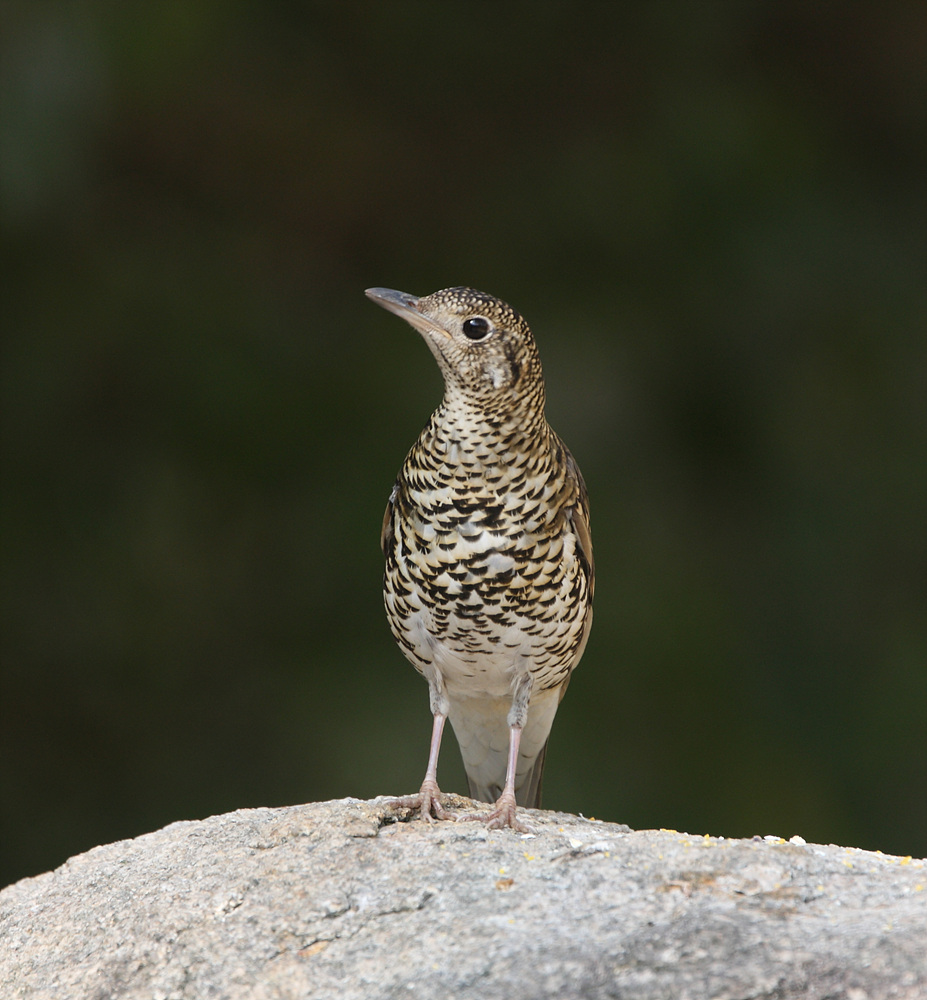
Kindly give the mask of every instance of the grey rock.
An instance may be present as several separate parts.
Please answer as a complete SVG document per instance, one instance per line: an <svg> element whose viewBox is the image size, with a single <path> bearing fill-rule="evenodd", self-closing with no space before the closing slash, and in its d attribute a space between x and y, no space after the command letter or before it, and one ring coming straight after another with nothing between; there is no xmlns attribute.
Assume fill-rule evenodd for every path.
<svg viewBox="0 0 927 1000"><path fill-rule="evenodd" d="M698 1000L811 998L851 1000L923 1000L927 995L927 872L923 861L768 837L744 841L645 831L553 812L526 812L536 836L486 830L480 823L397 822L385 800L345 800L287 808L244 810L195 822L179 822L143 837L99 847L71 859L57 870L10 885L0 895L0 997L21 1000L170 1000L314 998L597 998ZM476 805L461 797L456 808L471 813Z"/></svg>

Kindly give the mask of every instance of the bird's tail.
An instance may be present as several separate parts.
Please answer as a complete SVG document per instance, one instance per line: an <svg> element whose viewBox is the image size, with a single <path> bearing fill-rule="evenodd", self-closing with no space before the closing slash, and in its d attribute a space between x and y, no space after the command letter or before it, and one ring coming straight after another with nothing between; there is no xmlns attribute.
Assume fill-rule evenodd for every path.
<svg viewBox="0 0 927 1000"><path fill-rule="evenodd" d="M516 787L516 801L518 805L528 808L541 808L541 802L543 774L547 748L546 741L539 754L526 772L518 777ZM504 780L487 782L481 773L473 773L467 772L470 797L480 801L491 803L496 801L502 791Z"/></svg>
<svg viewBox="0 0 927 1000"><path fill-rule="evenodd" d="M487 702L469 705L466 711L456 712L452 701L450 717L461 751L472 798L490 803L495 802L503 790L508 756L509 730L506 717L509 705L507 700L499 700L497 704ZM559 699L557 690L532 699L525 728L522 733L516 779L516 801L519 806L536 809L540 804L542 780L548 739Z"/></svg>

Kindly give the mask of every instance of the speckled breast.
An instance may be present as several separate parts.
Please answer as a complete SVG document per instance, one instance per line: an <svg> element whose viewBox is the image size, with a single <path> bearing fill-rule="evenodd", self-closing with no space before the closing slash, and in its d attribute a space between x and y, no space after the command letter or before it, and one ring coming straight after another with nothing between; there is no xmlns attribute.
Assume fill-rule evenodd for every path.
<svg viewBox="0 0 927 1000"><path fill-rule="evenodd" d="M540 689L560 685L575 661L584 636L588 586L568 512L575 500L575 484L552 468L549 460L516 462L490 484L485 470L429 468L407 460L393 493L391 542L386 551L385 604L393 635L420 672L430 663L438 667L450 690L459 682L472 694L475 687L487 695L508 695L514 670L528 665Z"/></svg>

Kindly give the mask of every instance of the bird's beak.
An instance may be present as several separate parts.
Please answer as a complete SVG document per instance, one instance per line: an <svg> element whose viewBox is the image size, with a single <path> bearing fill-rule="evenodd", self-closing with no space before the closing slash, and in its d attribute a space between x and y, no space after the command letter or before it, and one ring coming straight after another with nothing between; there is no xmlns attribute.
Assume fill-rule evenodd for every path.
<svg viewBox="0 0 927 1000"><path fill-rule="evenodd" d="M450 334L442 327L422 313L419 308L420 299L411 294L392 289L375 287L367 289L364 294L369 298L384 308L406 320L410 325L422 334L440 333L445 337L450 338Z"/></svg>

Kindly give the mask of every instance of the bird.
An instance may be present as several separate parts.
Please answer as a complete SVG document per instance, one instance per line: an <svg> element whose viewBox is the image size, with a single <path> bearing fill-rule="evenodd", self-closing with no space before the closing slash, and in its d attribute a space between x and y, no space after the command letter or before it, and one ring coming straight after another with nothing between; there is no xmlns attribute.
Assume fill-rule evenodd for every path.
<svg viewBox="0 0 927 1000"><path fill-rule="evenodd" d="M403 654L427 681L433 724L427 772L418 794L393 800L427 819L453 819L437 782L437 763L446 719L450 721L462 754L471 798L493 805L484 818L489 827L530 831L517 815L518 807L539 808L547 743L556 712L584 650L591 629L594 573L587 490L576 461L545 417L545 385L539 354L529 326L516 310L498 298L466 286L445 288L423 297L381 287L366 289L369 299L405 320L422 336L437 361L444 381L444 396L404 460L390 494L382 526L381 545L385 560L384 601L390 629Z"/></svg>

